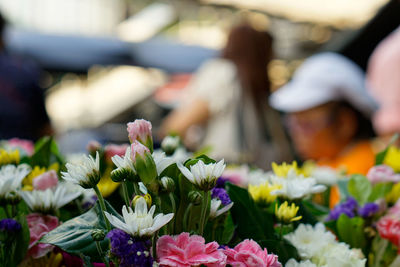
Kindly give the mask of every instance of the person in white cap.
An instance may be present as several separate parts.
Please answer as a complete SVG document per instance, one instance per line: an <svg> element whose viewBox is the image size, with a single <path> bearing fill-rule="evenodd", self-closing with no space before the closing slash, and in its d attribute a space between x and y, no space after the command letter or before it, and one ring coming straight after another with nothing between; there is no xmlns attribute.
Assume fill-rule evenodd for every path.
<svg viewBox="0 0 400 267"><path fill-rule="evenodd" d="M288 130L293 142L294 148L302 159L311 159L322 165L326 165L335 168L345 168L349 174L356 173L366 174L368 170L374 163L374 152L370 141L374 134L369 118L376 108L376 103L367 93L365 86L365 76L362 70L354 63L340 54L328 52L314 55L307 59L298 69L290 82L272 94L269 99L272 107L285 113Z"/></svg>

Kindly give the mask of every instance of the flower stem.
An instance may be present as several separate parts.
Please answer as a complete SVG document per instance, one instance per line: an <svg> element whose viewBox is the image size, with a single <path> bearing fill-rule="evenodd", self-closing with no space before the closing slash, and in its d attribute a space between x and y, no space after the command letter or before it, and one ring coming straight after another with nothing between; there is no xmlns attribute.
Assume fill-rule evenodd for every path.
<svg viewBox="0 0 400 267"><path fill-rule="evenodd" d="M123 195L124 197L126 207L130 207L130 201L128 193L128 190L127 185L125 180L124 182L122 182Z"/></svg>
<svg viewBox="0 0 400 267"><path fill-rule="evenodd" d="M11 218L7 205L3 205L5 206L2 206L4 210L7 217L7 218Z"/></svg>
<svg viewBox="0 0 400 267"><path fill-rule="evenodd" d="M96 246L99 254L101 257L103 262L105 263L106 267L110 267L108 260L106 259L104 255L99 241L95 241Z"/></svg>
<svg viewBox="0 0 400 267"><path fill-rule="evenodd" d="M111 229L111 228L110 224L104 213L106 210L104 199L97 185L92 189L94 189L97 196L99 200L100 207L102 211L102 215L104 220L106 224L107 231L108 233Z"/></svg>
<svg viewBox="0 0 400 267"><path fill-rule="evenodd" d="M134 189L135 196L136 195L140 195L140 191L137 183L135 182L133 183Z"/></svg>
<svg viewBox="0 0 400 267"><path fill-rule="evenodd" d="M170 230L169 234L173 234L174 232L175 215L176 211L176 205L174 197L171 191L169 194L169 196L171 203L172 208L172 212L174 215L174 216L171 221L170 224L171 229Z"/></svg>
<svg viewBox="0 0 400 267"><path fill-rule="evenodd" d="M157 244L158 236L159 231L156 231L154 234L152 241L152 255L155 261L157 259L156 244Z"/></svg>
<svg viewBox="0 0 400 267"><path fill-rule="evenodd" d="M206 216L208 205L208 200L210 192L205 190L202 202L202 207L200 220L199 231L199 235L203 235L204 228L206 223Z"/></svg>
<svg viewBox="0 0 400 267"><path fill-rule="evenodd" d="M186 231L188 231L189 226L188 224L188 220L189 214L193 205L194 204L190 203L189 204L186 209L183 217L183 226L182 228Z"/></svg>

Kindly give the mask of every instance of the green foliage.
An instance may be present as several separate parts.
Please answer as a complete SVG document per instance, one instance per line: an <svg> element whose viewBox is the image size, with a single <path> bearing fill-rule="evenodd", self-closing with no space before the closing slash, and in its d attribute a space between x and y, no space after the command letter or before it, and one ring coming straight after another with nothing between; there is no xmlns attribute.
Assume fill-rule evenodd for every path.
<svg viewBox="0 0 400 267"><path fill-rule="evenodd" d="M338 234L340 241L344 242L348 244L353 248L357 248L366 249L367 241L365 237L364 230L364 219L360 217L356 217L350 218L345 215L346 214L341 214L339 218L336 223Z"/></svg>
<svg viewBox="0 0 400 267"><path fill-rule="evenodd" d="M390 146L392 146L396 141L399 137L399 134L395 133L397 134L393 135L389 143L385 149L377 154L375 158L375 165L379 165L383 164L385 158Z"/></svg>
<svg viewBox="0 0 400 267"><path fill-rule="evenodd" d="M102 229L106 232L106 226L101 213L99 202L97 201L94 207L85 213L66 222L44 236L40 242L52 244L71 254L89 256L92 260L99 259L99 255L95 243L92 238L91 233L92 229ZM122 219L121 217L106 200L105 202L107 211L115 216ZM109 245L109 240L106 239L100 242L103 251L107 250Z"/></svg>
<svg viewBox="0 0 400 267"><path fill-rule="evenodd" d="M52 137L44 137L35 143L35 151L31 158L23 158L24 163L28 163L32 166L49 167L53 163L58 162L62 166L64 162L63 158L59 152L58 147L56 143Z"/></svg>
<svg viewBox="0 0 400 267"><path fill-rule="evenodd" d="M12 264L9 266L17 266L25 257L26 253L27 253L30 240L30 233L28 225L25 216L19 216L15 219L21 224L21 230L16 237L14 242L16 243L15 252L12 259Z"/></svg>
<svg viewBox="0 0 400 267"><path fill-rule="evenodd" d="M243 239L249 238L256 240L260 240L275 239L273 224L274 216L273 214L263 214L262 210L256 205L246 189L244 189L229 183L227 183L226 187L229 195L234 204L230 211L234 222L237 227L236 231L238 236Z"/></svg>
<svg viewBox="0 0 400 267"><path fill-rule="evenodd" d="M353 175L349 181L348 186L348 191L350 194L352 196L358 201L359 205L364 205L367 201L372 191L372 186L368 179L365 176L361 175Z"/></svg>
<svg viewBox="0 0 400 267"><path fill-rule="evenodd" d="M212 220L210 220L206 226L204 233L204 237L206 241L206 242L210 242L215 241L222 245L222 244L227 245L228 245L234 235L235 227L231 216L222 215Z"/></svg>
<svg viewBox="0 0 400 267"><path fill-rule="evenodd" d="M381 198L382 198L391 191L393 185L391 184L393 183L377 183L372 187L372 191L370 195L369 194L368 202L373 202Z"/></svg>

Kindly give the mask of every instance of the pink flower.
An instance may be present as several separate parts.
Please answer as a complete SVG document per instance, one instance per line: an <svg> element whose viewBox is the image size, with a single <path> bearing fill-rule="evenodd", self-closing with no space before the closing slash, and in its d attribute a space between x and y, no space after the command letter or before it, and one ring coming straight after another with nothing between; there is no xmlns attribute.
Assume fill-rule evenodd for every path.
<svg viewBox="0 0 400 267"><path fill-rule="evenodd" d="M137 140L143 144L147 144L148 140L152 140L152 126L150 122L143 119L138 119L133 122L128 123L127 125L127 129L130 142L132 143L136 140Z"/></svg>
<svg viewBox="0 0 400 267"><path fill-rule="evenodd" d="M377 225L377 229L379 233L382 238L387 239L392 243L399 248L400 246L400 221L397 219L395 219L390 216L384 216L378 221Z"/></svg>
<svg viewBox="0 0 400 267"><path fill-rule="evenodd" d="M134 163L136 162L136 156L138 155L142 157L144 156L146 152L150 153L150 150L145 146L139 142L135 140L136 141L132 142L131 149L131 158Z"/></svg>
<svg viewBox="0 0 400 267"><path fill-rule="evenodd" d="M157 255L159 258L159 262L160 266L165 266L184 267L205 265L206 266L226 266L226 257L222 251L218 249L219 245L215 242L206 243L203 237L196 235L189 236L189 233L184 232L179 235L174 237L173 237L167 235L161 236L157 243Z"/></svg>
<svg viewBox="0 0 400 267"><path fill-rule="evenodd" d="M49 188L51 188L57 186L58 182L58 178L57 174L54 170L50 170L34 178L32 183L34 190L43 190L43 191Z"/></svg>
<svg viewBox="0 0 400 267"><path fill-rule="evenodd" d="M89 153L94 153L95 155L95 152L100 150L102 146L101 145L98 141L94 140L90 140L86 148Z"/></svg>
<svg viewBox="0 0 400 267"><path fill-rule="evenodd" d="M9 140L8 141L8 145L12 148L20 148L24 150L28 156L31 156L34 152L34 144L33 142L29 140L25 140L17 138L13 138Z"/></svg>
<svg viewBox="0 0 400 267"><path fill-rule="evenodd" d="M118 145L114 144L108 144L110 145L106 145L104 149L105 153L105 157L107 161L111 162L111 158L116 155L123 157L125 154L126 150L129 145L127 144Z"/></svg>
<svg viewBox="0 0 400 267"><path fill-rule="evenodd" d="M255 241L246 239L240 243L233 249L228 248L223 251L227 257L227 263L235 267L250 267L254 266L273 267L281 267L282 265L278 260L278 256L272 254L268 254L267 249L262 250L261 248Z"/></svg>
<svg viewBox="0 0 400 267"><path fill-rule="evenodd" d="M46 234L57 227L59 224L58 218L53 216L48 215L44 215L36 213L33 213L26 216L27 221L30 232L30 241L29 245L28 256L35 258L39 258L45 255L55 247L49 244L39 243L37 242Z"/></svg>
<svg viewBox="0 0 400 267"><path fill-rule="evenodd" d="M368 171L367 176L368 180L372 183L374 184L380 182L396 182L396 183L400 181L400 175L394 173L394 171L390 166L384 165L378 165L373 167Z"/></svg>

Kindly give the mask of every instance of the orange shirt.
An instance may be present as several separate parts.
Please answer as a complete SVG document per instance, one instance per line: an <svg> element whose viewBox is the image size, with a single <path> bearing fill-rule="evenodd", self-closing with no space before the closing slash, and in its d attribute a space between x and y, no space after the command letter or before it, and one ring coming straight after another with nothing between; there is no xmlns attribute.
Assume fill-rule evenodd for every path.
<svg viewBox="0 0 400 267"><path fill-rule="evenodd" d="M329 166L333 168L338 169L343 168L347 174L361 174L366 175L368 171L375 163L375 153L372 146L371 142L367 141L363 141L356 144L350 148L344 153L334 159L326 160L320 160L317 165L325 166Z"/></svg>

